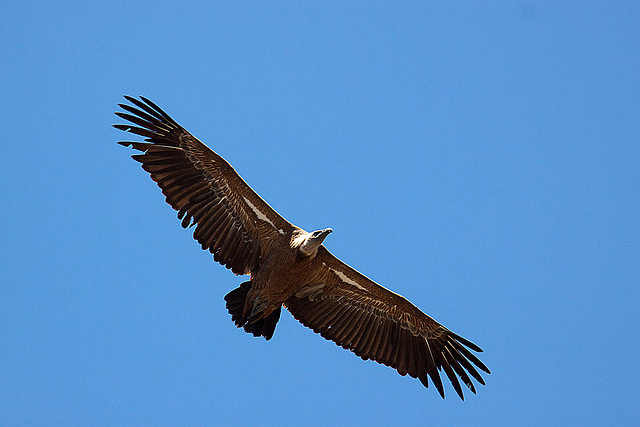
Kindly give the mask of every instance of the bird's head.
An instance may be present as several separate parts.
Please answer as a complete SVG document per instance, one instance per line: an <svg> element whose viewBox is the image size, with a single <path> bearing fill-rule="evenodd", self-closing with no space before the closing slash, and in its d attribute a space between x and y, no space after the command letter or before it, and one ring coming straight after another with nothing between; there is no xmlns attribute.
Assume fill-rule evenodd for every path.
<svg viewBox="0 0 640 427"><path fill-rule="evenodd" d="M301 255L307 257L311 256L315 254L318 248L323 242L326 237L332 232L332 228L328 228L321 230L317 230L307 235L302 243L299 248Z"/></svg>

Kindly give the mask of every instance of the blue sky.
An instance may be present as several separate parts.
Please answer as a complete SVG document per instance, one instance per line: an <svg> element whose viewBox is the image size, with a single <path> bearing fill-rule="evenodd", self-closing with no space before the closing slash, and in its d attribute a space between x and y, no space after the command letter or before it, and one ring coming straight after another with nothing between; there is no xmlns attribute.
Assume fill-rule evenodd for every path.
<svg viewBox="0 0 640 427"><path fill-rule="evenodd" d="M2 2L0 6L0 214L0 424L55 424L331 424L637 424L640 420L638 377L640 277L640 47L638 2L351 2L181 2ZM434 390L379 364L362 360L318 336L284 313L271 342L257 339L233 327L222 297L244 280L214 262L183 229L153 182L116 142L124 136L110 126L123 94L148 96L233 165L245 180L288 220L306 229L334 228L325 244L331 252L379 283L403 295L446 326L483 347L482 359L491 369L487 384L461 402L447 383L444 402Z"/></svg>

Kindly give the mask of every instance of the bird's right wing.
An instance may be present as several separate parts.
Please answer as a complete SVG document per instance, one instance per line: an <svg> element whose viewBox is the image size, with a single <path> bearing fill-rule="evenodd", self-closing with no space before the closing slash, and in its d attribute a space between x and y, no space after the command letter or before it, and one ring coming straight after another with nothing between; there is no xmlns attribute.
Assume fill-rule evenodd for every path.
<svg viewBox="0 0 640 427"><path fill-rule="evenodd" d="M214 259L237 274L254 273L259 266L261 251L272 242L284 236L288 236L295 227L283 218L252 190L228 163L187 131L154 103L143 97L139 99L124 96L133 105L119 104L126 112L115 112L118 116L136 125L114 125L115 128L145 137L145 142L122 141L118 144L131 147L143 153L131 156L140 163L162 190L167 202L177 211L183 227L195 226L194 238L214 255Z"/></svg>
<svg viewBox="0 0 640 427"><path fill-rule="evenodd" d="M443 369L459 396L464 399L458 376L474 394L475 389L469 375L484 385L484 381L476 368L490 374L488 369L469 349L479 352L483 351L478 346L454 333L424 313L403 297L377 284L340 260L322 246L318 250L317 259L321 261L324 271L319 277L319 282L308 284L286 301L285 305L295 318L324 337L353 352L364 360L371 359L396 369L400 374L418 378L426 387L430 378L444 399L444 391L439 372Z"/></svg>

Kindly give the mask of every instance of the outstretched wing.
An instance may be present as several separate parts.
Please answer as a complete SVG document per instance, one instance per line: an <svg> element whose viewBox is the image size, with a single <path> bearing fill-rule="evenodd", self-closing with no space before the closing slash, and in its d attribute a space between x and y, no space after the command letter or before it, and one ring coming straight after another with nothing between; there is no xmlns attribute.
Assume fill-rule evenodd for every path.
<svg viewBox="0 0 640 427"><path fill-rule="evenodd" d="M296 319L322 336L351 351L365 360L370 359L394 368L401 374L417 378L427 387L429 376L444 399L444 391L440 375L443 369L460 398L464 399L459 377L474 394L475 389L469 375L484 386L484 381L476 368L488 373L489 369L470 351L483 352L478 346L452 332L425 314L403 297L377 284L341 261L321 246L316 257L323 263L325 279L320 283L309 284L302 288L286 302L286 306Z"/></svg>
<svg viewBox="0 0 640 427"><path fill-rule="evenodd" d="M138 99L124 96L133 105L119 104L126 112L114 113L135 125L114 125L115 128L145 137L145 142L121 141L121 145L130 146L143 153L132 156L162 189L167 202L176 210L184 228L195 226L193 237L214 255L214 259L238 274L254 273L259 266L260 256L266 245L280 236L290 235L293 227L253 191L227 162L192 135L155 104L144 97Z"/></svg>

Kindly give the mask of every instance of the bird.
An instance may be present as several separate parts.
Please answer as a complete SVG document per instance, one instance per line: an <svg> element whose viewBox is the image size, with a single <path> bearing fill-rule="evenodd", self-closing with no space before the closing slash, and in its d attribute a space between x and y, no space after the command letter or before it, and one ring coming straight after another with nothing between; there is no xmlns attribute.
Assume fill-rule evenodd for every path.
<svg viewBox="0 0 640 427"><path fill-rule="evenodd" d="M117 104L122 110L114 114L130 123L112 125L117 129L142 137L142 141L117 141L121 145L137 150L133 157L159 186L169 205L175 210L183 228L194 228L193 236L203 249L212 252L214 260L238 275L249 275L249 279L225 295L226 307L235 325L256 337L272 338L284 306L300 323L365 360L372 360L395 369L401 375L416 378L427 388L430 380L444 400L445 394L441 374L443 370L460 399L464 400L461 382L475 395L476 390L472 379L485 386L485 381L479 372L492 373L473 352L483 352L480 347L448 329L423 312L402 296L383 287L339 259L326 249L323 242L333 230L329 228L308 232L284 219L246 183L229 163L191 134L148 98L124 96L128 103Z"/></svg>

